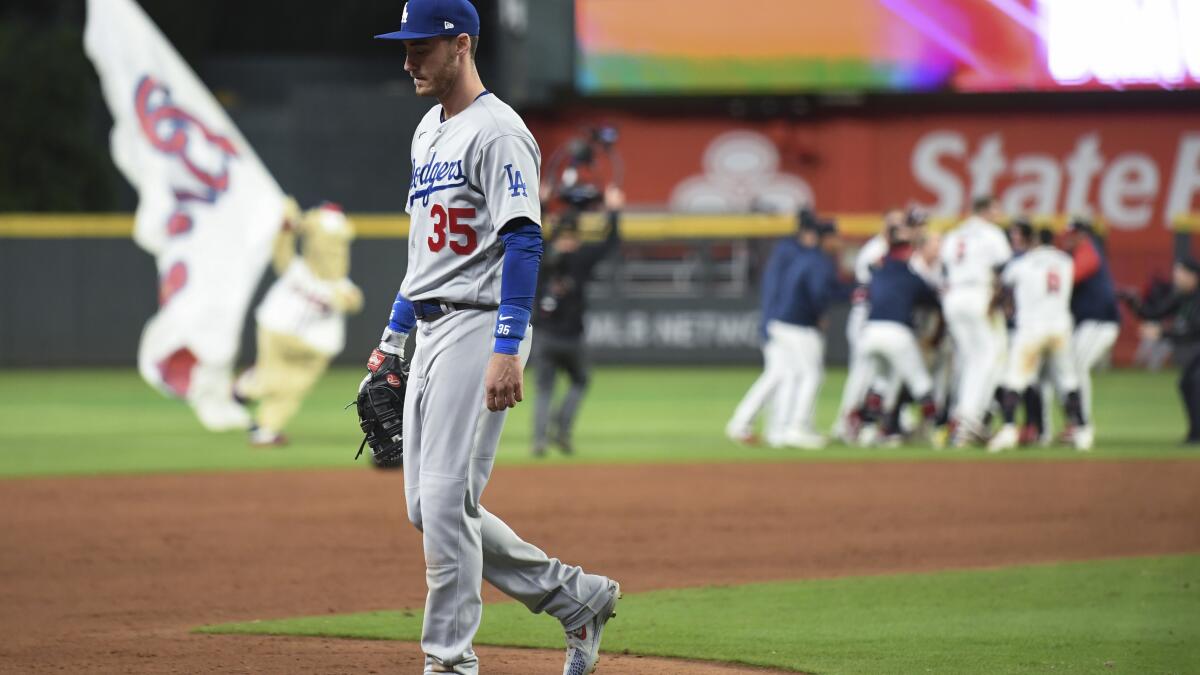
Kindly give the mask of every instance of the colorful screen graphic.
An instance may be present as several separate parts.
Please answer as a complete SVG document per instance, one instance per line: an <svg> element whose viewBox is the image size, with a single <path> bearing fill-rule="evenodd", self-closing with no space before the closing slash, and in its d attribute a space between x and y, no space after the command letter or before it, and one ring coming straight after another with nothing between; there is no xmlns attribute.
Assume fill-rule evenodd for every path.
<svg viewBox="0 0 1200 675"><path fill-rule="evenodd" d="M576 0L577 86L585 94L658 94L780 93L818 91L1033 91L1147 88L1200 88L1200 0Z"/></svg>

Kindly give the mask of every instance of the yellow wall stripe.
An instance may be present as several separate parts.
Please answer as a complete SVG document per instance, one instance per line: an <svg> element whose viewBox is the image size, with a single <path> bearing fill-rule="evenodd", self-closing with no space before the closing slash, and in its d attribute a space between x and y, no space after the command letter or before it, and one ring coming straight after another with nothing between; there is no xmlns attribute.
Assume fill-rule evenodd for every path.
<svg viewBox="0 0 1200 675"><path fill-rule="evenodd" d="M644 240L778 237L794 232L795 220L793 216L757 214L733 215L709 215L628 213L622 219L622 234L627 240ZM0 213L0 238L34 239L87 238L127 238L132 236L133 214L72 214ZM408 217L404 214L350 214L360 238L373 239L401 238L408 234ZM867 237L879 232L881 215L873 213L844 213L833 215L842 234L853 237ZM583 219L581 226L585 233L595 235L603 228L601 214L590 214ZM1178 218L1176 225L1182 231L1193 231L1200 222L1200 215ZM931 224L934 229L946 229L954 224L953 219L934 219ZM1045 220L1060 229L1065 225L1066 215Z"/></svg>
<svg viewBox="0 0 1200 675"><path fill-rule="evenodd" d="M128 238L132 236L133 226L133 216L129 214L42 214L20 213L0 213L0 237L9 238L55 239L60 238Z"/></svg>
<svg viewBox="0 0 1200 675"><path fill-rule="evenodd" d="M781 236L794 231L795 221L792 216L754 214L744 215L630 214L625 215L622 221L622 232L625 238L633 240L768 237ZM132 236L133 218L131 214L72 214L0 213L0 238L48 239L69 238L127 238ZM383 239L405 237L408 231L408 217L404 214L350 214L360 238ZM871 235L878 231L879 216L875 214L843 214L836 216L842 233L854 236ZM580 225L586 233L600 232L604 224L600 214L589 214Z"/></svg>

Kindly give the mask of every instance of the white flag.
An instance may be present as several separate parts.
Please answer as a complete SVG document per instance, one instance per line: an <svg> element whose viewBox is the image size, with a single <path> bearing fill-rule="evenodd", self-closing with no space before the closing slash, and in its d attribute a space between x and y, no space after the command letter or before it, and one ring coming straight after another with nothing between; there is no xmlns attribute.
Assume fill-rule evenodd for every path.
<svg viewBox="0 0 1200 675"><path fill-rule="evenodd" d="M272 242L283 220L283 192L212 95L134 0L88 0L84 46L100 76L104 96L114 119L110 142L114 161L139 194L133 239L157 259L160 309L145 325L139 348L139 371L149 383L166 393L188 400L207 429L247 428L251 418L231 397L232 371L249 302L270 257Z"/></svg>

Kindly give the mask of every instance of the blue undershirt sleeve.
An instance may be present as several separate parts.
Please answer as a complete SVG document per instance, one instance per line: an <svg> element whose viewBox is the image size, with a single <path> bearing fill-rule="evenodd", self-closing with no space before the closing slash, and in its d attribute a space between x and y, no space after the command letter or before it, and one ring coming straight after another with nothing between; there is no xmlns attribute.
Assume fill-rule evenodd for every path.
<svg viewBox="0 0 1200 675"><path fill-rule="evenodd" d="M530 320L537 282L537 276L543 251L543 239L540 226L527 217L518 217L508 222L499 232L504 249L502 268L500 307L497 314L494 353L513 355L518 354L520 342L524 338Z"/></svg>

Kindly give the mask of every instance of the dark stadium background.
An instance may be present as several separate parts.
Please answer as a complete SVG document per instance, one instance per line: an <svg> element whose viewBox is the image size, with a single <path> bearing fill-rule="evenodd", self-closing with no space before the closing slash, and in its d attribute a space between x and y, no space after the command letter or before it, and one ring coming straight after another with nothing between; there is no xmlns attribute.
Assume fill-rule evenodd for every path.
<svg viewBox="0 0 1200 675"><path fill-rule="evenodd" d="M311 0L185 3L149 0L140 3L223 104L280 184L306 206L328 199L343 204L350 214L401 213L409 177L409 132L430 104L416 97L402 67L403 49L370 38L399 24L402 3L360 0L332 3ZM483 29L479 60L485 84L520 110L539 137L545 156L580 127L608 118L631 119L645 127L678 121L804 130L827 122L883 124L936 115L966 124L999 118L1054 119L1077 114L1135 120L1144 115L1192 116L1200 106L1200 90L962 93L941 90L916 93L789 93L686 96L585 96L576 91L573 2L528 0L523 23L501 15L500 3L480 0ZM112 164L106 143L111 120L101 98L96 74L80 47L85 14L82 0L10 0L0 11L0 85L5 105L0 125L0 213L131 213L137 198ZM0 322L25 329L0 331L0 365L132 364L141 325L156 307L152 259L126 238L0 238L0 287L37 289L35 293L6 293L0 301ZM669 297L622 299L621 284L597 284L597 307L618 312L710 309L752 320L757 270L769 241L759 238L736 243L749 267L740 286L718 293L727 242L690 238L675 248L697 261L696 288ZM403 269L403 247L399 238L363 238L355 244L353 275L367 293L367 311L351 319L345 362L356 362L374 338ZM689 350L598 348L601 361L755 362L758 353L749 340L732 349L701 345ZM1141 284L1145 272L1165 267L1172 251L1188 251L1191 236L1182 232L1168 244L1154 243L1154 261L1143 252L1121 281ZM835 313L828 335L831 361L842 361L841 311ZM799 150L784 159L793 167L818 169L830 159ZM662 203L639 203L637 184L626 186L634 209L662 210ZM248 320L242 359L253 353ZM83 326L90 335L85 347L74 335ZM1117 353L1125 355L1132 348L1126 339Z"/></svg>

